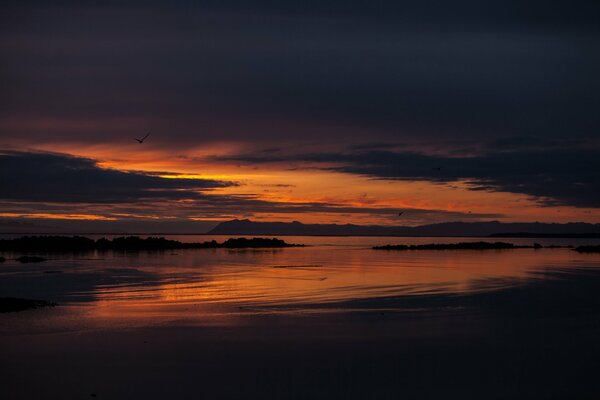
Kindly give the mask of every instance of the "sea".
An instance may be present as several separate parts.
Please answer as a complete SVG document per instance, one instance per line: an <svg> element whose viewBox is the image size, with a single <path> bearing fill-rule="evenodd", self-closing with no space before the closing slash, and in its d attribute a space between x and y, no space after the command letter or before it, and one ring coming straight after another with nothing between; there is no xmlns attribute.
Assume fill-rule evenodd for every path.
<svg viewBox="0 0 600 400"><path fill-rule="evenodd" d="M123 252L116 251L73 254L46 254L46 262L22 264L12 259L16 254L4 253L7 260L0 268L0 297L13 297L43 300L70 306L80 306L82 318L109 323L114 320L132 324L178 319L202 322L218 321L235 323L233 316L243 313L290 313L299 314L357 312L363 308L372 312L379 299L437 295L461 295L503 289L546 278L552 271L575 271L600 268L600 256L596 254L580 254L569 248L559 248L491 250L429 250L399 251L373 250L373 246L391 244L453 243L471 241L490 241L490 238L409 237L359 237L285 236L285 242L306 246L272 249L199 249ZM513 238L493 240L523 245L533 244L571 246L597 243L595 239L569 239ZM182 235L166 235L167 238L185 242L224 241L232 236ZM394 302L394 310L403 311L403 302ZM94 239L112 236L92 235ZM388 301L382 308L390 308Z"/></svg>
<svg viewBox="0 0 600 400"><path fill-rule="evenodd" d="M373 250L373 246L392 244L418 244L487 241L491 238L407 237L327 237L285 236L285 242L306 246L271 249L198 249L124 252L118 251L40 254L48 261L22 264L15 260L20 254L2 252L7 261L0 264L0 296L42 300L56 305L0 314L0 399L191 399L462 399L600 399L597 373L600 363L600 254L581 254L569 248L521 248L502 250ZM598 244L595 239L518 239L492 239L522 245L533 244L571 246ZM184 242L224 241L231 236L167 235Z"/></svg>

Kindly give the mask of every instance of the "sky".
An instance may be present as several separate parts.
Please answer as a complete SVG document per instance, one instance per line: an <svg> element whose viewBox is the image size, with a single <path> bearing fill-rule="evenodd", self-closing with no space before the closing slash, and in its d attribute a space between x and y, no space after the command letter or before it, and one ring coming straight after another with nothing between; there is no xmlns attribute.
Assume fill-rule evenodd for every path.
<svg viewBox="0 0 600 400"><path fill-rule="evenodd" d="M258 221L298 221L313 223L412 225L451 221L600 222L600 23L600 3L591 1L357 1L220 1L6 2L0 20L0 231L23 230L148 231L203 232L223 220L247 218ZM142 145L134 141L148 132L152 133Z"/></svg>

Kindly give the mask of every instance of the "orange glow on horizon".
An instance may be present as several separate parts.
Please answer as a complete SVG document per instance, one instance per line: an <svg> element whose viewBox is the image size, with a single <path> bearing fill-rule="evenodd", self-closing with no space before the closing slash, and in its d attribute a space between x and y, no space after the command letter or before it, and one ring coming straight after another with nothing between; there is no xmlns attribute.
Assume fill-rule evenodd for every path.
<svg viewBox="0 0 600 400"><path fill-rule="evenodd" d="M343 223L397 225L412 225L453 220L499 220L505 222L527 221L554 222L600 222L600 213L595 209L564 206L543 206L535 199L523 194L470 189L472 185L467 182L436 183L429 181L384 180L330 170L314 168L310 165L281 163L246 165L242 163L212 161L214 156L234 154L245 146L238 143L214 143L203 147L184 150L173 150L133 143L129 146L99 145L84 145L73 143L55 143L38 145L36 150L65 153L97 160L99 166L118 170L146 172L165 179L206 179L233 182L237 185L202 190L204 196L231 196L278 204L280 208L289 204L288 209L257 210L246 212L233 209L212 217L209 211L187 211L186 204L192 209L193 203L182 199L163 204L158 201L153 206L139 206L139 212L119 212L117 205L106 205L101 213L77 214L63 211L54 213L5 213L0 216L59 219L115 220L125 218L168 219L185 219L197 221L219 221L229 217L256 219L262 221L299 221L309 223ZM322 210L294 212L293 207L312 204L327 206ZM432 213L443 211L450 214L444 215L422 217L428 210ZM395 210L409 211L399 219ZM490 215L478 219L478 214Z"/></svg>

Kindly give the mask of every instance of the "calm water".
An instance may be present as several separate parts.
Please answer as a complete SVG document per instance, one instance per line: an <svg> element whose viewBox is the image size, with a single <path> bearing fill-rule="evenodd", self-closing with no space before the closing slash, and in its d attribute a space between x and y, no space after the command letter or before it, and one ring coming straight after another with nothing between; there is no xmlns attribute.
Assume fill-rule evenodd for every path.
<svg viewBox="0 0 600 400"><path fill-rule="evenodd" d="M0 315L0 374L5 378L0 388L0 399L81 399L94 397L116 399L210 398L215 399L462 399L600 399L597 371L600 367L600 254L579 254L568 249L521 249L494 251L372 251L371 245L454 242L479 239L343 237L285 237L287 242L311 245L301 248L254 250L199 249L158 252L119 252L49 255L50 261L37 264L20 264L11 259L0 265L0 295L56 301L61 306ZM524 244L596 244L591 240L504 240ZM185 241L205 241L213 237L173 237Z"/></svg>
<svg viewBox="0 0 600 400"><path fill-rule="evenodd" d="M50 261L37 264L21 264L9 259L0 268L0 295L48 300L75 307L89 319L132 323L163 322L179 319L216 320L235 323L236 316L251 313L326 313L348 310L346 303L353 300L448 293L462 294L505 288L532 279L543 279L543 272L558 269L596 268L600 266L600 255L580 254L568 249L523 249L491 251L374 251L370 246L385 244L445 243L490 239L464 238L318 237L285 237L286 242L309 245L302 248L247 250L197 249L157 252L94 252L75 255L49 255ZM567 245L592 244L594 240L536 239L500 239L520 244L538 243ZM230 236L170 236L169 238L187 242L213 240L222 241ZM15 255L3 254L8 258Z"/></svg>

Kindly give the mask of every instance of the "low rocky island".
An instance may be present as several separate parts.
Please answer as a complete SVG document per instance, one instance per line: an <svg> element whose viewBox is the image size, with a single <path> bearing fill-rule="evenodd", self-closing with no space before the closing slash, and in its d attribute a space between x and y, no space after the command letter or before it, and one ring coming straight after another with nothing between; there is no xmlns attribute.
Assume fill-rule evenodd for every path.
<svg viewBox="0 0 600 400"><path fill-rule="evenodd" d="M8 297L0 297L0 313L16 312L21 311L51 306L55 306L58 304L41 300L24 299Z"/></svg>
<svg viewBox="0 0 600 400"><path fill-rule="evenodd" d="M119 237L111 239L102 238L97 240L79 236L25 236L20 238L0 240L0 251L23 252L83 252L97 250L101 251L110 250L124 251L157 250L191 249L214 248L240 249L247 248L274 248L295 247L303 245L289 244L282 240L274 238L231 238L221 243L214 240L210 241L191 243L185 243L160 237L152 237L142 238L137 236ZM38 262L44 260L38 257L24 256L16 260L23 262Z"/></svg>
<svg viewBox="0 0 600 400"><path fill-rule="evenodd" d="M33 256L22 256L15 259L15 260L21 263L37 263L45 261L47 261L47 259L41 257Z"/></svg>
<svg viewBox="0 0 600 400"><path fill-rule="evenodd" d="M495 250L514 249L526 248L539 249L545 247L536 243L532 245L516 245L511 243L501 242L479 242L466 242L443 244L430 244L408 245L392 245L376 246L372 249L379 250ZM545 248L560 248L564 246L550 245Z"/></svg>
<svg viewBox="0 0 600 400"><path fill-rule="evenodd" d="M575 251L581 253L600 253L600 245L588 245L586 246L579 246L573 249Z"/></svg>

